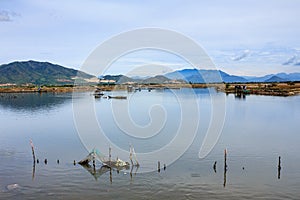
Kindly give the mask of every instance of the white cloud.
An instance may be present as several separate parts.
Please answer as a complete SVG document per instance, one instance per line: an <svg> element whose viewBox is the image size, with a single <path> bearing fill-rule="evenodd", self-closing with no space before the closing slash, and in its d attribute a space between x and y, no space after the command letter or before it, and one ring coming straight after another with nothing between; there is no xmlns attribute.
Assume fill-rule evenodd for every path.
<svg viewBox="0 0 300 200"><path fill-rule="evenodd" d="M10 22L14 20L12 19L18 16L19 16L21 15L13 11L5 10L0 10L0 22Z"/></svg>

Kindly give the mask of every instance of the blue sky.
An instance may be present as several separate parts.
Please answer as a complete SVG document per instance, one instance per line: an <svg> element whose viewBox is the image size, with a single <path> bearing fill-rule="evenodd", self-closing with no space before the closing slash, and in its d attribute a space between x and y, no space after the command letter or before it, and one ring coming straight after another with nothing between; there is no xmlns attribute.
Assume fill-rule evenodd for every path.
<svg viewBox="0 0 300 200"><path fill-rule="evenodd" d="M88 0L84 1L68 0L53 0L49 1L37 0L0 0L0 63L3 64L18 60L30 60L47 61L74 68L79 68L91 52L104 41L122 32L145 27L156 27L174 30L191 38L204 48L215 64L217 68L231 74L242 75L261 75L280 72L300 72L300 66L300 0L267 0L263 1L253 0L235 1L231 0L223 1L219 0L203 1L109 1ZM172 55L168 55L158 51L154 52L145 51L131 54L124 57L114 63L108 73L128 73L136 66L149 66L153 65L168 66L170 70L181 68L190 67L188 64ZM135 68L138 73L144 70ZM147 68L151 72L152 68Z"/></svg>

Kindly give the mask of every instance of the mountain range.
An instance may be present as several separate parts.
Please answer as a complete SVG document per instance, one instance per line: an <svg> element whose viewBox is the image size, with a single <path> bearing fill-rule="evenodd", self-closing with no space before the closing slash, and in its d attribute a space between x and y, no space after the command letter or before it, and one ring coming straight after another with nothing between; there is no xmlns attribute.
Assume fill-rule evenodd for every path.
<svg viewBox="0 0 300 200"><path fill-rule="evenodd" d="M248 81L253 82L279 82L296 81L300 81L300 73L288 73L290 74L284 73L279 73L275 74L271 74L260 77L243 77L246 78Z"/></svg>
<svg viewBox="0 0 300 200"><path fill-rule="evenodd" d="M220 70L208 70L188 69L184 69L182 70L173 72L165 74L166 77L170 79L181 79L187 81L185 82L194 83L209 83L228 82L247 82L247 79L238 76L230 75Z"/></svg>
<svg viewBox="0 0 300 200"><path fill-rule="evenodd" d="M300 81L300 73L291 73L289 74L285 73L271 74L260 77L250 76L237 76L228 74L220 70L208 70L188 69L185 69L181 70L165 74L166 77L172 79L182 79L188 82L193 83L206 83L204 82L211 83L223 82L230 83L235 83L242 82L240 83L251 82L283 82L296 81Z"/></svg>
<svg viewBox="0 0 300 200"><path fill-rule="evenodd" d="M152 77L128 77L124 75L105 75L98 78L92 75L90 75L81 71L46 62L28 61L23 61L21 62L14 62L7 64L0 65L0 84L13 84L20 85L24 84L45 85L59 85L74 84L75 80L85 84L93 83L97 83L101 80L112 80L118 84L132 82L148 84L155 83L161 84L164 83L216 83L220 82L233 83L260 82L277 82L300 81L300 73L292 73L288 74L286 73L270 74L262 77L248 76L239 76L231 75L220 70L188 69L179 70L165 74L159 75Z"/></svg>
<svg viewBox="0 0 300 200"><path fill-rule="evenodd" d="M101 79L108 80L114 80L118 84L130 82L145 83L171 83L175 81L183 83L218 83L222 82L229 83L236 83L259 82L283 82L300 81L300 73L292 73L288 74L284 73L272 74L260 77L250 76L237 76L228 74L220 70L209 70L187 69L182 69L184 70L179 70L162 75L158 75L154 77L145 77L147 78L139 77L128 77L124 75L110 75L102 76Z"/></svg>

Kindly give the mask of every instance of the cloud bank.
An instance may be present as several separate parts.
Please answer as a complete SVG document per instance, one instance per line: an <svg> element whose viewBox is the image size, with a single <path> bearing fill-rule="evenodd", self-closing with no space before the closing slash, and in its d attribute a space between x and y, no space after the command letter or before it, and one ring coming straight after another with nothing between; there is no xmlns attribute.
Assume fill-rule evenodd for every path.
<svg viewBox="0 0 300 200"><path fill-rule="evenodd" d="M17 13L12 11L4 10L0 10L0 22L8 22L13 21L13 18L17 16L19 16L21 15Z"/></svg>

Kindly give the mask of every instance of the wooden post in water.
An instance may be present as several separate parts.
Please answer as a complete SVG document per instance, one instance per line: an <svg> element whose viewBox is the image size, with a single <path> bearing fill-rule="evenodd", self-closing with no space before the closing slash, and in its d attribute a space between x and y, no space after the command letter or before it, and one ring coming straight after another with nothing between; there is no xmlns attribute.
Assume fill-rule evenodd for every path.
<svg viewBox="0 0 300 200"><path fill-rule="evenodd" d="M132 167L134 164L132 159L133 153L133 152L131 144L130 145L130 156L129 156L131 163Z"/></svg>
<svg viewBox="0 0 300 200"><path fill-rule="evenodd" d="M160 172L160 161L158 161L158 172Z"/></svg>
<svg viewBox="0 0 300 200"><path fill-rule="evenodd" d="M280 179L280 177L281 173L280 175L281 169L281 156L279 156L278 165L278 179Z"/></svg>
<svg viewBox="0 0 300 200"><path fill-rule="evenodd" d="M111 167L111 147L109 145L109 167Z"/></svg>
<svg viewBox="0 0 300 200"><path fill-rule="evenodd" d="M95 161L96 157L95 153L95 149L93 149L93 155L92 153L93 158L92 156L93 162L92 160L93 163L93 168L95 173Z"/></svg>
<svg viewBox="0 0 300 200"><path fill-rule="evenodd" d="M36 161L34 149L34 146L32 140L30 140L31 149L32 149L33 162L35 165Z"/></svg>
<svg viewBox="0 0 300 200"><path fill-rule="evenodd" d="M224 152L224 171L227 171L227 149L225 149Z"/></svg>
<svg viewBox="0 0 300 200"><path fill-rule="evenodd" d="M130 143L130 157L129 155L131 163L134 167L135 164L135 166L139 166L139 162L138 162L134 148ZM135 163L134 165L132 158L133 158L133 157L134 155Z"/></svg>
<svg viewBox="0 0 300 200"><path fill-rule="evenodd" d="M110 166L110 182L112 185L112 168Z"/></svg>

